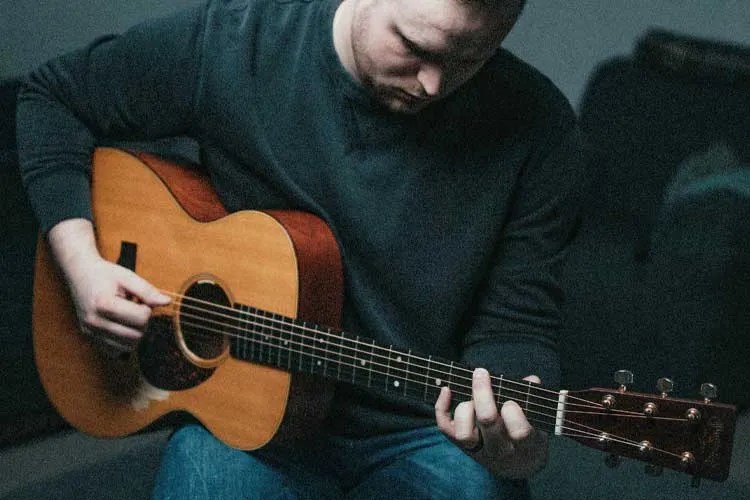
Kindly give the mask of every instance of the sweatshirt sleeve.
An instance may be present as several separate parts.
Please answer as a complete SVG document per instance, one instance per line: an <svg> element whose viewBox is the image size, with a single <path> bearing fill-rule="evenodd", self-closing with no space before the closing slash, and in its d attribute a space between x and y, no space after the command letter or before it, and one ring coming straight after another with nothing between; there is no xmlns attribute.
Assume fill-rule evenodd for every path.
<svg viewBox="0 0 750 500"><path fill-rule="evenodd" d="M498 249L484 285L479 295L469 331L464 339L464 361L470 366L484 366L493 374L519 379L530 374L538 374L545 386L557 387L560 382L559 354L557 349L558 333L561 324L560 309L563 298L563 288L560 282L560 273L564 256L577 228L579 195L584 172L583 139L571 112L553 122L540 136L544 138L522 171L513 198L509 216L502 232Z"/></svg>
<svg viewBox="0 0 750 500"><path fill-rule="evenodd" d="M195 108L198 94L204 9L198 8L169 17L140 24L121 35L102 37L83 49L52 60L29 74L23 83L18 97L17 118L17 139L22 177L41 228L45 232L62 220L79 217L91 219L89 180L93 148L102 141L124 140L148 140L165 137L193 134Z"/></svg>

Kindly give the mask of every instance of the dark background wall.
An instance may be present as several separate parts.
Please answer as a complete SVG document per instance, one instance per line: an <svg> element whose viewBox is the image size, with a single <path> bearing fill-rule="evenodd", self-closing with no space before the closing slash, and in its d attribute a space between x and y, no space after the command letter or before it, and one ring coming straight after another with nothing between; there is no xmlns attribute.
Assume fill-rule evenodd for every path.
<svg viewBox="0 0 750 500"><path fill-rule="evenodd" d="M587 79L596 65L603 60L618 55L629 53L636 39L649 27L660 27L688 34L750 45L750 0L619 0L614 2L599 0L570 0L564 1L530 0L525 14L507 41L507 46L551 77L566 94L574 105L578 105ZM198 4L201 0L0 0L0 78L16 75L27 71L48 58L81 45L98 35L122 30L144 18L162 15L187 6Z"/></svg>

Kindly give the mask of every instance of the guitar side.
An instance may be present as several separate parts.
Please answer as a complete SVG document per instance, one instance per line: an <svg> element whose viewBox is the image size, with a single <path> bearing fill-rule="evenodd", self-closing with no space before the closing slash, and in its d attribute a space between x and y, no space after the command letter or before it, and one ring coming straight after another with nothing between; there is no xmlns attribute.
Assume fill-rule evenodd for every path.
<svg viewBox="0 0 750 500"><path fill-rule="evenodd" d="M311 259L299 233L309 232L318 219L302 214L299 220L292 215L245 211L224 216L212 193L191 177L180 185L176 169L156 169L137 157L115 149L99 149L95 152L92 182L92 195L98 249L104 258L117 263L126 249L131 255L136 272L158 288L183 294L193 283L210 280L220 285L231 301L255 305L266 310L293 317L298 314L298 307L311 309L298 295L308 282L319 278L313 270L300 275L301 260ZM65 282L52 260L45 242L39 239L35 272L33 318L34 351L40 378L53 404L71 425L89 434L105 437L123 436L141 430L170 412L189 411L223 442L241 449L254 449L268 442L278 430L286 411L291 377L286 371L226 358L211 369L211 375L197 385L170 390L157 389L143 378L140 356L133 355L120 359L105 359L78 331L77 319ZM175 321L174 303L154 311L154 316L166 318L180 331ZM319 240L314 253L329 255L336 250L331 238ZM202 206L189 207L190 199L197 199Z"/></svg>

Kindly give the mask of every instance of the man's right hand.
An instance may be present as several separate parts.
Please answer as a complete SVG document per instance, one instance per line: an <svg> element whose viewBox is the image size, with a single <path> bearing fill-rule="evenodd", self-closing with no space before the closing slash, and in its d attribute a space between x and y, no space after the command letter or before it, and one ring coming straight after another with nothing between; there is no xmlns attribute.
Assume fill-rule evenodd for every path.
<svg viewBox="0 0 750 500"><path fill-rule="evenodd" d="M82 333L88 337L107 354L115 355L134 350L149 320L152 308L169 304L170 298L132 271L103 259L96 248L93 226L90 221L83 219L69 219L56 224L48 233L48 240L53 254L65 277L71 292Z"/></svg>

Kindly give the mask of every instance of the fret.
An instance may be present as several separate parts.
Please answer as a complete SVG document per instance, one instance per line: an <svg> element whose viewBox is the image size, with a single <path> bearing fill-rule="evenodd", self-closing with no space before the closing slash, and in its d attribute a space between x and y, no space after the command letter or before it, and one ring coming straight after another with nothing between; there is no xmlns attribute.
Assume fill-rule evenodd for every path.
<svg viewBox="0 0 750 500"><path fill-rule="evenodd" d="M450 384L444 373L440 367L443 363L444 360L430 356L429 361L429 367L428 374L425 386L425 390L424 401L433 401L437 399L443 386L449 386Z"/></svg>
<svg viewBox="0 0 750 500"><path fill-rule="evenodd" d="M424 386L424 393L422 399L424 401L428 401L428 390L431 386L431 382L433 379L431 372L432 355L429 355L428 357L426 374Z"/></svg>
<svg viewBox="0 0 750 500"><path fill-rule="evenodd" d="M358 335L355 339L346 339L350 346L349 349L352 354L347 356L347 364L351 370L351 376L350 380L352 384L370 387L372 384L372 368L373 346L364 342ZM342 376L342 380L348 377ZM369 352L367 349L369 346Z"/></svg>
<svg viewBox="0 0 750 500"><path fill-rule="evenodd" d="M242 335L236 339L237 345L236 356L245 360L249 359L247 353L248 345L251 344L250 334L244 321L244 317L245 315L244 310L246 306L239 304L237 307L237 322L238 328Z"/></svg>
<svg viewBox="0 0 750 500"><path fill-rule="evenodd" d="M267 333L266 341L269 347L267 364L271 366L278 366L280 340L278 334L278 327L276 323L273 319L276 314L270 313L265 313L263 321L266 329L266 335Z"/></svg>
<svg viewBox="0 0 750 500"><path fill-rule="evenodd" d="M284 354L288 355L283 346L283 341L285 321L283 319L280 315L273 313L272 318L274 325L275 334L274 336L276 348L276 357L275 366L278 367L286 366L289 362L286 360L281 360Z"/></svg>
<svg viewBox="0 0 750 500"><path fill-rule="evenodd" d="M292 340L291 329L293 325L288 319L283 316L276 314L273 316L276 321L276 344L278 352L276 367L291 370L291 366L293 357Z"/></svg>
<svg viewBox="0 0 750 500"><path fill-rule="evenodd" d="M239 322L239 318L240 316L237 310L233 308L234 320L236 324L236 328L241 334L231 336L229 337L230 351L230 355L236 358L241 358L241 348L243 347L243 343L244 335L242 331L242 328Z"/></svg>
<svg viewBox="0 0 750 500"><path fill-rule="evenodd" d="M404 358L406 356L400 352L392 350L394 349L390 345L387 357L387 370L385 384L385 389L391 391L396 391L403 392L407 383L403 375L408 371L407 364Z"/></svg>
<svg viewBox="0 0 750 500"><path fill-rule="evenodd" d="M315 340L313 343L313 356L315 356L315 367L323 377L328 377L328 358L327 354L328 348L326 344L326 340L319 331L313 328L312 333Z"/></svg>
<svg viewBox="0 0 750 500"><path fill-rule="evenodd" d="M407 396L407 388L409 384L409 377L411 357L411 349L407 352L405 364L406 368L406 371L404 379L404 383L403 392L404 396Z"/></svg>
<svg viewBox="0 0 750 500"><path fill-rule="evenodd" d="M525 404L525 413L528 413L529 400L532 383L531 381L527 381L526 401Z"/></svg>
<svg viewBox="0 0 750 500"><path fill-rule="evenodd" d="M305 334L301 334L299 344L297 350L299 351L298 356L298 371L303 373L303 361L305 349Z"/></svg>
<svg viewBox="0 0 750 500"><path fill-rule="evenodd" d="M385 391L389 389L388 385L389 381L390 367L390 357L386 348L379 348L373 341L371 355L369 377L372 387L378 388Z"/></svg>
<svg viewBox="0 0 750 500"><path fill-rule="evenodd" d="M342 333L338 338L339 342L338 343L338 349L337 370L337 374L336 379L341 381L341 370L343 362L343 352L342 354L344 338ZM331 334L331 329L329 328L327 333Z"/></svg>
<svg viewBox="0 0 750 500"><path fill-rule="evenodd" d="M262 319L258 317L260 311L253 309L253 317L249 318L250 323L254 325L255 333L256 331L257 347L256 351L257 353L256 359L262 363L266 358L267 347L265 338L266 336Z"/></svg>
<svg viewBox="0 0 750 500"><path fill-rule="evenodd" d="M372 385L372 377L373 373L372 368L373 360L373 356L375 348L375 341L371 339L371 347L369 355L369 360L367 360L368 372L368 380L367 387L371 387Z"/></svg>
<svg viewBox="0 0 750 500"><path fill-rule="evenodd" d="M327 359L325 356L325 341L321 336L319 331L313 329L312 341L312 349L310 354L312 357L312 373L322 375L325 377L327 366ZM308 328L307 323L303 321L303 327L306 331Z"/></svg>
<svg viewBox="0 0 750 500"><path fill-rule="evenodd" d="M357 371L360 367L365 365L367 361L363 358L360 358L359 354L360 354L358 347L360 343L360 336L356 336L354 346L354 352L355 354L353 358L352 371L352 376L351 381L353 385L356 381L356 377Z"/></svg>
<svg viewBox="0 0 750 500"><path fill-rule="evenodd" d="M257 328L255 324L250 321L250 316L255 309L245 306L245 314L243 318L243 323L245 327L249 334L250 342L250 355L245 358L255 361L257 358L258 344L258 340L256 328Z"/></svg>
<svg viewBox="0 0 750 500"><path fill-rule="evenodd" d="M389 345L387 359L387 365L384 383L384 388L387 392L389 389L389 382L391 366L392 345Z"/></svg>
<svg viewBox="0 0 750 500"><path fill-rule="evenodd" d="M287 321L283 321L280 331L281 348L280 352L283 350L286 354L286 369L291 370L293 354L292 344L292 333L293 323ZM281 367L283 363L279 362L279 367ZM283 320L283 316L278 316L279 318Z"/></svg>
<svg viewBox="0 0 750 500"><path fill-rule="evenodd" d="M426 400L426 391L429 387L429 383L428 365L429 361L414 354L410 349L407 355L408 360L407 363L406 384L404 388L404 396L417 400Z"/></svg>
<svg viewBox="0 0 750 500"><path fill-rule="evenodd" d="M504 375L502 373L499 378L499 381L497 395L496 401L497 399L497 406L500 406L502 403L502 389L503 379Z"/></svg>
<svg viewBox="0 0 750 500"><path fill-rule="evenodd" d="M239 310L240 314L238 316L238 323L241 330L244 334L244 337L242 341L242 359L250 359L247 353L248 347L252 347L253 345L251 334L248 329L245 320L245 311L247 307L240 304Z"/></svg>
<svg viewBox="0 0 750 500"><path fill-rule="evenodd" d="M339 342L338 344L339 348L337 353L339 365L338 370L337 380L349 382L355 380L355 376L357 357L358 352L357 347L353 340L341 332L334 332Z"/></svg>
<svg viewBox="0 0 750 500"><path fill-rule="evenodd" d="M270 366L272 363L274 353L273 342L272 330L270 328L270 322L268 319L268 312L264 312L260 314L260 320L261 328L263 331L263 345L265 346L266 352L265 363Z"/></svg>
<svg viewBox="0 0 750 500"><path fill-rule="evenodd" d="M337 365L336 376L336 380L353 381L354 377L355 364L357 351L356 346L351 338L347 337L344 333L330 330L333 340L337 345L337 349L332 349L331 354Z"/></svg>
<svg viewBox="0 0 750 500"><path fill-rule="evenodd" d="M331 334L330 328L325 331L327 332L318 332L320 343L323 349L324 365L324 372L323 374L325 377L336 378L339 372L340 366L340 361L335 354L334 350L336 339ZM335 369L335 375L329 372L329 363L336 366L331 366L331 370Z"/></svg>
<svg viewBox="0 0 750 500"><path fill-rule="evenodd" d="M315 373L315 365L314 346L315 338L305 333L300 336L301 340L300 344L300 371L304 371L313 374ZM300 325L300 329L304 331L305 324L303 321Z"/></svg>
<svg viewBox="0 0 750 500"><path fill-rule="evenodd" d="M264 311L260 313L260 327L263 332L263 345L266 352L263 361L266 365L270 365L274 354L272 333L269 328L268 313Z"/></svg>

